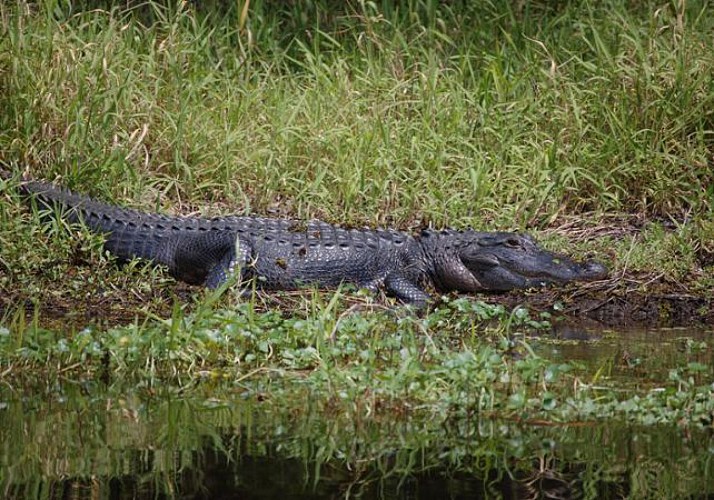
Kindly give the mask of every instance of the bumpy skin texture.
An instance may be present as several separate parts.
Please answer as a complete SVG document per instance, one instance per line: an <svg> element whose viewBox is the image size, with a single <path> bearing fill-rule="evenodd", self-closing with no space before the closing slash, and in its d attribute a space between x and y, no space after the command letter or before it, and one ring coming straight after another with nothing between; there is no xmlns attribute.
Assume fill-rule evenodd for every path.
<svg viewBox="0 0 714 500"><path fill-rule="evenodd" d="M213 218L172 217L119 208L56 187L48 183L29 181L22 184L22 191L35 199L41 211L61 210L63 216L73 221L81 221L93 231L106 235L106 249L120 259L142 258L166 265L176 278L194 284L218 287L234 274L242 284L277 290L289 290L305 286L334 287L347 282L373 291L382 288L406 303L422 305L430 299L427 287L442 292L455 290L464 292L497 291L540 286L553 282L599 279L607 275L606 269L601 264L590 262L581 264L539 248L530 237L513 233L491 233L449 230L439 231L426 230L417 235L391 230L345 229L319 221L301 222L291 220L236 216Z"/></svg>

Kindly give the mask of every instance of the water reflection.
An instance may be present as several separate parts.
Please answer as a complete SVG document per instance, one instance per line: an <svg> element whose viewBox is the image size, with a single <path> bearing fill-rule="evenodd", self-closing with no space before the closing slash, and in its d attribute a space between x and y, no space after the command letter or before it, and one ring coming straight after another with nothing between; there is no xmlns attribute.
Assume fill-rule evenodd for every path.
<svg viewBox="0 0 714 500"><path fill-rule="evenodd" d="M676 497L714 490L710 464L714 447L711 434L661 427L636 428L621 426L526 426L511 422L487 420L435 426L415 415L409 422L393 426L387 434L380 423L367 424L362 435L326 425L320 415L303 415L297 420L266 403L244 397L232 387L200 386L188 392L169 388L108 386L90 380L77 383L55 381L51 384L0 389L3 407L0 411L0 490L5 498L285 498L483 498L620 498L630 496ZM363 451L371 445L381 450L374 455Z"/></svg>
<svg viewBox="0 0 714 500"><path fill-rule="evenodd" d="M537 353L549 359L582 362L594 373L598 373L600 381L606 380L617 381L619 385L654 385L667 379L670 370L694 362L710 367L709 373L714 373L714 349L712 349L712 332L703 328L631 328L615 330L603 328L595 324L571 323L555 324L551 331L533 338L533 347Z"/></svg>

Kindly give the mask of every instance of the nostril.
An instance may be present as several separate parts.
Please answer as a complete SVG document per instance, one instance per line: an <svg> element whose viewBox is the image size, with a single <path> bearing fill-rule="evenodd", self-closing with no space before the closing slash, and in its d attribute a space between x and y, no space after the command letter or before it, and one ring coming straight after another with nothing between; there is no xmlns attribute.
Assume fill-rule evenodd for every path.
<svg viewBox="0 0 714 500"><path fill-rule="evenodd" d="M597 279L606 277L608 273L607 268L603 265L595 261L590 261L585 264L585 272L588 277L592 279Z"/></svg>

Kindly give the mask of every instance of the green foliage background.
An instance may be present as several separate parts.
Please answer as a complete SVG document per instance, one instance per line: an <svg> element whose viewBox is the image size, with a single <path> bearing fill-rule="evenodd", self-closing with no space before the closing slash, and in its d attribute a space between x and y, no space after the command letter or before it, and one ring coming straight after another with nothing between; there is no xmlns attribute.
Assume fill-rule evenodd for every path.
<svg viewBox="0 0 714 500"><path fill-rule="evenodd" d="M407 224L420 222L513 228L545 224L560 213L625 212L682 219L711 215L714 97L711 42L714 26L708 2L435 2L252 2L243 16L242 3L138 3L102 10L68 2L18 3L2 6L0 148L2 161L29 167L34 175L52 178L59 174L69 186L136 205L227 199L249 213L272 209L300 217L318 216L341 221Z"/></svg>

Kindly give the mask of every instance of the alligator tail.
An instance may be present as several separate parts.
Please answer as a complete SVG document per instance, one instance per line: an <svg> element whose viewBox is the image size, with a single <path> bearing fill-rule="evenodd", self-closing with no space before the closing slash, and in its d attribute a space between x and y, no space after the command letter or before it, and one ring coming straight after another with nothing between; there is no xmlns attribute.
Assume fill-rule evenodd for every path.
<svg viewBox="0 0 714 500"><path fill-rule="evenodd" d="M121 260L130 260L134 258L148 259L158 263L170 265L172 258L163 242L175 226L179 219L155 214L146 214L135 210L125 209L103 203L65 189L61 189L50 183L29 180L22 182L19 186L20 193L34 203L43 218L58 216L63 219L73 223L82 223L92 232L106 235L105 249Z"/></svg>

